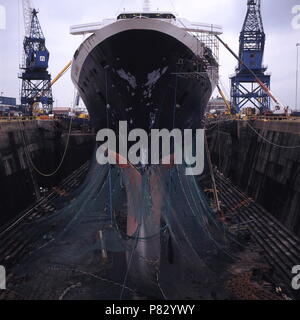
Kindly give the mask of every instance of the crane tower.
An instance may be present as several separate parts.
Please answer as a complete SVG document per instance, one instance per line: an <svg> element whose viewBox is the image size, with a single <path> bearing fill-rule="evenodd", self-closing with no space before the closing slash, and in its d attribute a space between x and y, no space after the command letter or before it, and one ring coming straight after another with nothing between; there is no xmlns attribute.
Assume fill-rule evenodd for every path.
<svg viewBox="0 0 300 320"><path fill-rule="evenodd" d="M18 77L22 80L21 99L21 104L28 114L32 114L36 106L40 104L42 107L42 112L47 114L52 112L53 101L51 85L51 76L48 71L49 53L45 44L45 38L40 25L38 17L38 12L31 4L30 0L23 0L23 6L25 30L25 36L23 44L23 63L21 67L22 71L21 75Z"/></svg>
<svg viewBox="0 0 300 320"><path fill-rule="evenodd" d="M270 97L262 87L258 83L253 74L251 74L247 68L251 69L258 79L270 90L270 76L266 72L267 68L263 64L263 60L265 44L265 36L261 13L261 0L247 0L248 9L242 30L240 34L240 40L239 57L243 62L245 64L239 63L235 75L231 77L231 104L233 109L233 113L239 113L243 107L254 107L263 112L270 110Z"/></svg>

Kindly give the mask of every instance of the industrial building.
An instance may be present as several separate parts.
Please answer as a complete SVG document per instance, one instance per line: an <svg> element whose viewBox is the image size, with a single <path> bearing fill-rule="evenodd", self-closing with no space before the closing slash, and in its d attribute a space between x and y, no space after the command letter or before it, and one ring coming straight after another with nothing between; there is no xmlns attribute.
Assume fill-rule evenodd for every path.
<svg viewBox="0 0 300 320"><path fill-rule="evenodd" d="M208 104L206 112L213 112L219 114L223 114L227 112L228 110L227 105L230 104L230 101L226 100L227 104L225 102L223 98L218 96L216 97L211 99Z"/></svg>

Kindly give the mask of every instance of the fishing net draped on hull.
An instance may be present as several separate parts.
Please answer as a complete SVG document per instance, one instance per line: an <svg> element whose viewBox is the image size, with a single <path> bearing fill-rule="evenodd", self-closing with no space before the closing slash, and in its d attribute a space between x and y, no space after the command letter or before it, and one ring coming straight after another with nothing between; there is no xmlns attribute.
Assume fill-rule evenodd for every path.
<svg viewBox="0 0 300 320"><path fill-rule="evenodd" d="M186 175L185 166L176 166L169 168L162 166L153 166L139 170L133 167L119 168L115 166L101 166L95 163L95 170L106 171L106 178L101 191L106 193L105 214L107 218L104 230L105 246L109 252L122 252L126 255L127 269L125 283L129 282L141 292L153 297L175 298L212 298L212 294L219 290L226 265L231 259L226 249L226 231L221 223L216 219L216 215L209 206L206 197L197 182L196 177Z"/></svg>

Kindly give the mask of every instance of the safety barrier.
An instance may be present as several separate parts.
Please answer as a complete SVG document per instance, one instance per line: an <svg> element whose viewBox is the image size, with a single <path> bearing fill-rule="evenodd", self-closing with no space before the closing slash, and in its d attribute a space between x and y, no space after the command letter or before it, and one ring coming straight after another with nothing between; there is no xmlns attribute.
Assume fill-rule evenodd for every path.
<svg viewBox="0 0 300 320"><path fill-rule="evenodd" d="M31 117L23 116L25 117L21 116L23 117L0 117L0 122L6 122L23 121L31 121L36 120L36 117Z"/></svg>
<svg viewBox="0 0 300 320"><path fill-rule="evenodd" d="M47 121L60 120L68 120L72 117L60 116L56 116L52 117L46 116L21 116L17 117L0 117L0 123L3 122L19 122L41 120ZM80 123L88 123L89 121L89 119L78 118L76 117L72 119L74 120L73 121Z"/></svg>
<svg viewBox="0 0 300 320"><path fill-rule="evenodd" d="M300 117L290 116L285 116L277 115L279 116L273 115L269 116L248 116L243 118L243 120L254 120L271 121L300 121Z"/></svg>

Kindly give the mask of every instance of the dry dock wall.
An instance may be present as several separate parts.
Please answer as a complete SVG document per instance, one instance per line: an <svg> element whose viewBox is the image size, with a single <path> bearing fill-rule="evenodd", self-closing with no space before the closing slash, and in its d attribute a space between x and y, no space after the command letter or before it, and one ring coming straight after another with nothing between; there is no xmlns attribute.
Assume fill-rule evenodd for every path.
<svg viewBox="0 0 300 320"><path fill-rule="evenodd" d="M294 121L235 121L231 122L223 122L207 131L209 144L211 151L213 162L225 176L229 178L245 192L281 221L286 226L300 237L300 122ZM292 148L283 148L278 146L288 146Z"/></svg>
<svg viewBox="0 0 300 320"><path fill-rule="evenodd" d="M94 147L93 139L89 136L75 135L70 137L69 144L65 160L61 168L56 175L49 177L44 177L38 174L33 170L27 155L28 153L35 166L41 171L45 173L53 172L58 166L61 160L67 141L69 125L69 120L46 121L37 120L35 121L26 121L22 123L14 122L0 122L0 228L17 215L36 200L36 194L40 188L50 188L57 184L64 178L90 158ZM73 130L79 129L76 124L72 123Z"/></svg>

